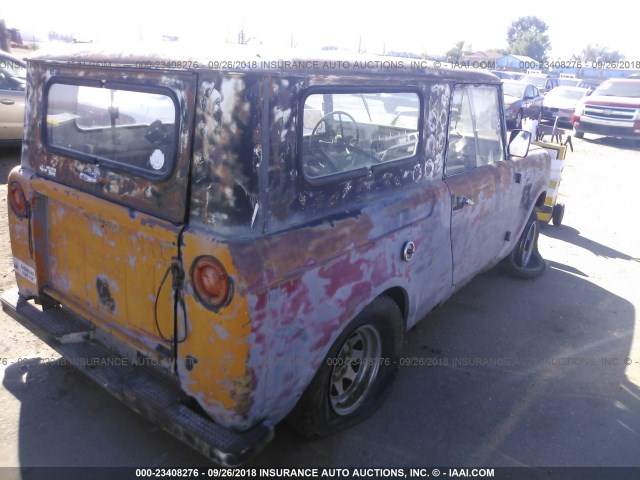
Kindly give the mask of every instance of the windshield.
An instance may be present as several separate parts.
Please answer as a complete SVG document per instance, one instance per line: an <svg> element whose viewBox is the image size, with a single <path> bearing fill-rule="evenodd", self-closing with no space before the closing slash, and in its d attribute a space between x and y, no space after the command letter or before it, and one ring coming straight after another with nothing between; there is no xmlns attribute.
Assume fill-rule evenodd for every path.
<svg viewBox="0 0 640 480"><path fill-rule="evenodd" d="M546 79L545 77L533 76L526 75L520 79L520 81L528 83L532 83L539 87L544 87L546 83Z"/></svg>
<svg viewBox="0 0 640 480"><path fill-rule="evenodd" d="M503 91L504 95L506 95L519 98L523 97L525 88L526 88L526 84L518 82L503 82Z"/></svg>
<svg viewBox="0 0 640 480"><path fill-rule="evenodd" d="M561 86L576 86L580 83L580 79L565 78L562 78L558 79L558 85Z"/></svg>
<svg viewBox="0 0 640 480"><path fill-rule="evenodd" d="M588 91L585 89L566 87L557 87L549 92L546 96L544 100L570 100L577 101L581 99L585 94Z"/></svg>
<svg viewBox="0 0 640 480"><path fill-rule="evenodd" d="M628 97L640 97L640 81L635 82L630 81L626 82L617 83L611 82L605 82L602 84L595 90L594 95Z"/></svg>

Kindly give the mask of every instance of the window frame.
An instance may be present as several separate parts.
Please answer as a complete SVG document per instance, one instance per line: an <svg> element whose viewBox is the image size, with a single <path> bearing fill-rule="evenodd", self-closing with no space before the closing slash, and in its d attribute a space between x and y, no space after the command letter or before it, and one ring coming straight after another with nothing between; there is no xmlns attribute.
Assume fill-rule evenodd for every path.
<svg viewBox="0 0 640 480"><path fill-rule="evenodd" d="M299 126L297 136L296 149L296 163L300 173L306 182L313 186L319 186L338 183L362 177L391 168L396 167L404 162L408 163L416 160L421 154L424 143L424 129L425 103L423 91L417 86L395 86L389 87L382 85L366 86L355 84L347 85L328 86L324 85L314 86L305 89L299 97L297 121ZM304 112L307 99L312 95L333 94L345 95L354 94L382 94L385 93L411 93L417 95L419 104L417 129L418 137L415 152L412 156L387 161L371 167L362 167L315 177L309 176L305 170L303 150L304 137Z"/></svg>
<svg viewBox="0 0 640 480"><path fill-rule="evenodd" d="M175 170L179 160L178 156L181 122L181 104L178 96L174 90L166 86L143 84L119 80L81 79L74 77L54 76L45 83L42 104L42 115L41 136L43 144L48 151L66 156L89 164L107 168L118 172L127 173L155 181L163 181L173 176ZM172 137L173 143L169 168L163 172L155 172L148 169L122 163L106 157L87 153L53 144L50 140L47 120L49 108L49 97L51 88L58 84L85 87L118 90L123 90L148 94L164 95L172 100L174 107L174 132ZM73 123L78 130L89 130Z"/></svg>
<svg viewBox="0 0 640 480"><path fill-rule="evenodd" d="M453 103L454 93L457 88L489 87L495 89L497 96L497 112L500 119L500 131L499 140L502 152L502 158L498 161L503 162L510 159L507 152L506 135L507 132L505 119L503 114L504 110L503 93L502 85L487 83L456 83L451 85L451 93L449 103L447 125L446 133L447 137L444 157L443 174L443 178L447 178L466 173L477 169L483 167L496 164L499 162L494 162L475 166L474 168L469 168L453 173L447 173L447 166L449 161L450 145L450 132L452 117L451 111ZM472 117L471 122L474 126L474 148L477 158L477 143L478 139L475 131L475 127L477 122L476 113L472 103Z"/></svg>

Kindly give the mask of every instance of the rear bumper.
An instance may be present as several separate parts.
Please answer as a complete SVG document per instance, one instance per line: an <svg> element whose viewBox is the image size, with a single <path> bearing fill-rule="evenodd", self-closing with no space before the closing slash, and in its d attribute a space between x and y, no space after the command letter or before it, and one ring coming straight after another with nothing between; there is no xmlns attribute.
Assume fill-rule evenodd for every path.
<svg viewBox="0 0 640 480"><path fill-rule="evenodd" d="M128 406L196 450L223 466L234 466L240 464L259 452L273 437L273 426L258 425L245 432L234 432L224 428L184 404L184 395L175 380L168 374L148 365L135 365L127 362L97 342L90 340L93 328L61 309L53 308L43 311L28 302L20 296L16 288L2 294L0 298L3 310L18 321L64 357L67 361Z"/></svg>

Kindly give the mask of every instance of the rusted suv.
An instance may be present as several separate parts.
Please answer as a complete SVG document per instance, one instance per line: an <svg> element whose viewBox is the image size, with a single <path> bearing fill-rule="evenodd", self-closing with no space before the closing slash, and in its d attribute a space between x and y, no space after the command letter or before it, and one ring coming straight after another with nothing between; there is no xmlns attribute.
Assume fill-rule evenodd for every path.
<svg viewBox="0 0 640 480"><path fill-rule="evenodd" d="M272 58L243 49L226 53L224 63L186 51L123 54L86 50L67 55L42 54L29 61L27 120L21 165L9 175L9 223L18 289L2 295L3 308L115 396L222 465L238 464L271 439L274 425L288 416L296 428L310 437L326 435L366 417L380 401L397 367L396 362L407 330L476 275L501 261L516 275L533 278L546 267L537 249L538 228L534 211L544 203L550 160L545 150L529 150L528 132L515 132L507 144L500 80L490 74L409 65L405 60L306 58Z"/></svg>

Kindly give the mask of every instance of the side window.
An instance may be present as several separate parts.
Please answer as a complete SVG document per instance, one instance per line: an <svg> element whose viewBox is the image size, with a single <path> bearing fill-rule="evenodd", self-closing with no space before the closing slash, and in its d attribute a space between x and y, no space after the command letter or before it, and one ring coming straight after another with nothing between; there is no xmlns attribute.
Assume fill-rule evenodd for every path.
<svg viewBox="0 0 640 480"><path fill-rule="evenodd" d="M10 73L0 70L0 90L19 91L25 91L25 84L21 82L15 77L13 77Z"/></svg>
<svg viewBox="0 0 640 480"><path fill-rule="evenodd" d="M420 97L416 92L359 92L339 93L329 91L310 94L305 98L303 113L303 127L301 155L302 165L305 176L311 180L347 172L373 168L389 162L411 158L417 154L419 141Z"/></svg>
<svg viewBox="0 0 640 480"><path fill-rule="evenodd" d="M8 79L3 72L0 72L0 89L3 90L10 90L10 84Z"/></svg>
<svg viewBox="0 0 640 480"><path fill-rule="evenodd" d="M500 115L498 90L497 86L469 85L458 85L454 89L451 101L447 156L445 164L445 175L452 175L485 165L498 162L504 159L504 154L502 138L502 124Z"/></svg>

